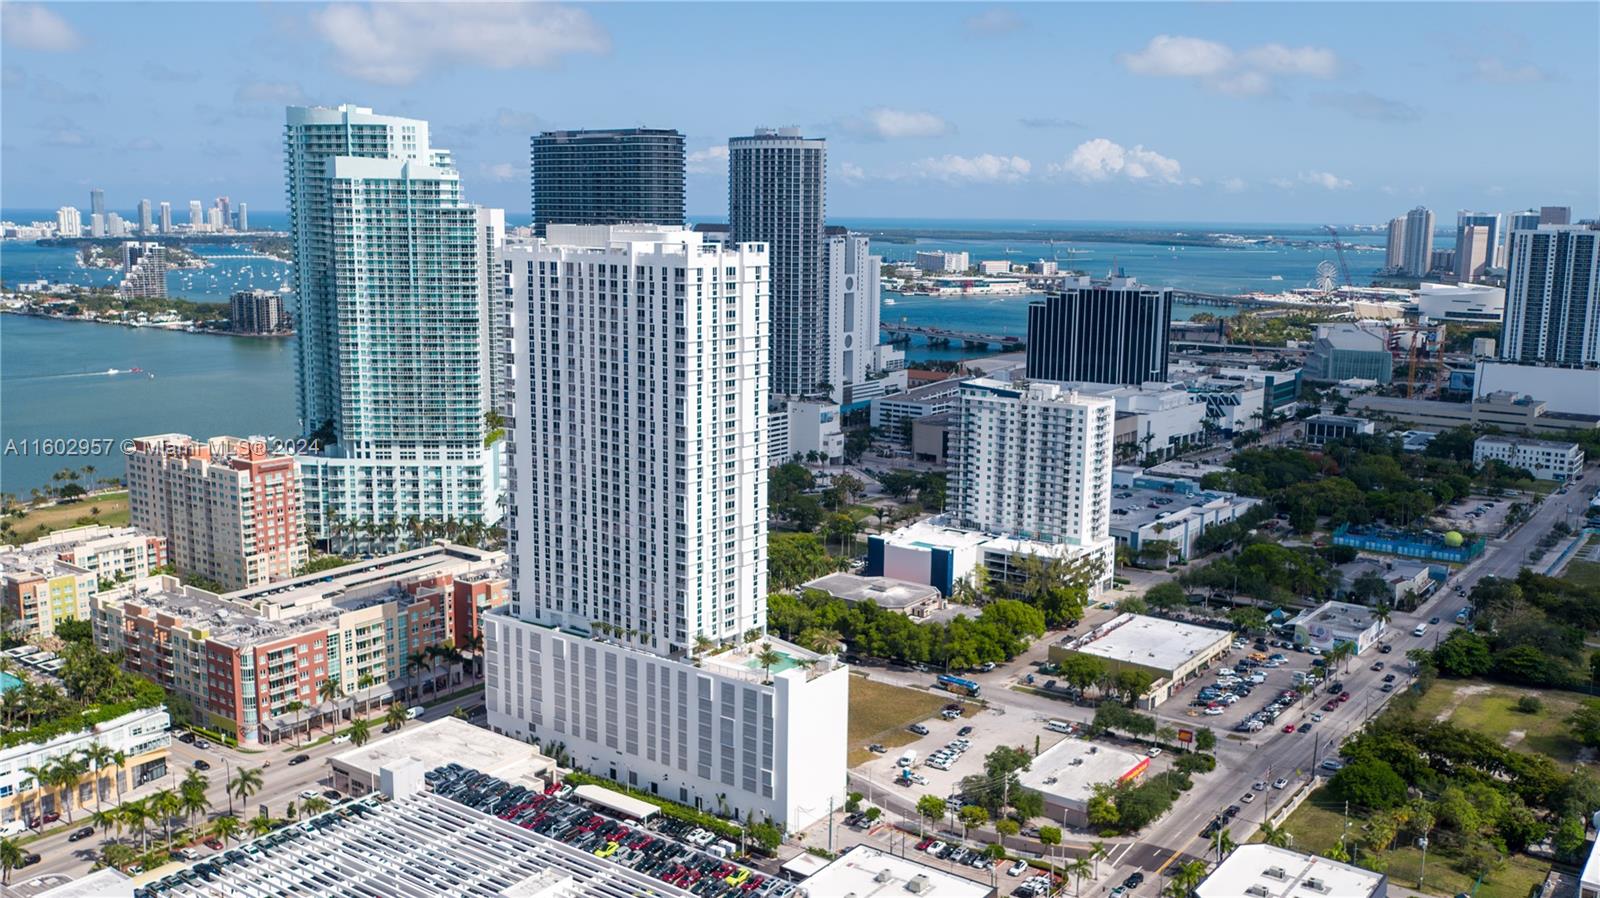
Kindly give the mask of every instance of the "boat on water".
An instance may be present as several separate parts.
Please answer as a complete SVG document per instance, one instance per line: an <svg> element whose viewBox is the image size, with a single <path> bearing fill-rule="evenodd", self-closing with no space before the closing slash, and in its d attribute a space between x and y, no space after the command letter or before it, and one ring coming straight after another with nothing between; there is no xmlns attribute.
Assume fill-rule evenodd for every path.
<svg viewBox="0 0 1600 898"><path fill-rule="evenodd" d="M1273 275L1270 279L1274 281L1281 281L1285 279L1280 275Z"/></svg>
<svg viewBox="0 0 1600 898"><path fill-rule="evenodd" d="M882 300L882 305L895 305L898 301L891 297L887 297Z"/></svg>

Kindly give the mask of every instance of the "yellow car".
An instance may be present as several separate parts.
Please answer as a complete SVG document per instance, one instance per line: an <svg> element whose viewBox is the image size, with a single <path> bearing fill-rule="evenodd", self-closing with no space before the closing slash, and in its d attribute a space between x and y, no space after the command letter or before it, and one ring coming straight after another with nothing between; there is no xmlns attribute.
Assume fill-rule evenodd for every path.
<svg viewBox="0 0 1600 898"><path fill-rule="evenodd" d="M613 841L609 841L602 847L593 852L598 858L607 858L616 853L619 848L619 843Z"/></svg>
<svg viewBox="0 0 1600 898"><path fill-rule="evenodd" d="M725 878L725 882L729 885L735 887L743 885L749 878L751 874L749 869L745 868L741 868L735 873Z"/></svg>

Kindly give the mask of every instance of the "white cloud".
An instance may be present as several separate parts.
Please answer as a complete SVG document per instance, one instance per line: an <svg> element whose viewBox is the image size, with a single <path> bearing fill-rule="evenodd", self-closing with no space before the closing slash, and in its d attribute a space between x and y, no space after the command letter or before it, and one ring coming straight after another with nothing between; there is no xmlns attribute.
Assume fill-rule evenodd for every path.
<svg viewBox="0 0 1600 898"><path fill-rule="evenodd" d="M1246 182L1242 179L1238 177L1227 177L1218 181L1219 186L1224 190L1228 192L1239 192L1245 190L1247 186Z"/></svg>
<svg viewBox="0 0 1600 898"><path fill-rule="evenodd" d="M956 129L949 123L931 112L903 110L886 107L875 107L858 116L848 117L837 124L840 129L863 139L876 140L887 140L936 137L951 133Z"/></svg>
<svg viewBox="0 0 1600 898"><path fill-rule="evenodd" d="M1299 75L1321 78L1331 78L1337 73L1339 66L1338 58L1332 50L1309 46L1294 48L1274 43L1270 43L1243 51L1241 58L1246 65L1274 74Z"/></svg>
<svg viewBox="0 0 1600 898"><path fill-rule="evenodd" d="M1366 91L1358 92L1332 93L1319 94L1311 100L1315 104L1339 109L1355 117L1389 123L1407 123L1419 120L1422 116L1421 110L1407 103L1378 96Z"/></svg>
<svg viewBox="0 0 1600 898"><path fill-rule="evenodd" d="M482 173L487 177L496 181L505 182L519 180L519 167L511 163L503 162L504 163L486 164L481 167Z"/></svg>
<svg viewBox="0 0 1600 898"><path fill-rule="evenodd" d="M1508 64L1495 56L1476 60L1473 67L1473 76L1479 80L1493 83L1512 84L1536 83L1555 79L1554 74L1531 64L1517 66Z"/></svg>
<svg viewBox="0 0 1600 898"><path fill-rule="evenodd" d="M1167 77L1199 77L1219 75L1234 65L1234 54L1230 47L1216 42L1198 38L1164 35L1154 36L1144 49L1135 53L1120 54L1119 60L1125 68L1137 74Z"/></svg>
<svg viewBox="0 0 1600 898"><path fill-rule="evenodd" d="M6 2L0 5L0 32L6 45L20 49L57 52L66 52L78 49L84 43L76 30L65 20L42 4Z"/></svg>
<svg viewBox="0 0 1600 898"><path fill-rule="evenodd" d="M1020 156L1005 156L985 153L977 156L963 156L950 154L918 160L909 167L912 176L952 182L991 183L1014 183L1024 179L1031 173L1032 165L1030 161Z"/></svg>
<svg viewBox="0 0 1600 898"><path fill-rule="evenodd" d="M370 82L395 85L409 84L431 68L478 64L496 70L554 67L568 54L600 54L610 51L610 36L584 10L548 3L384 3L366 5L334 4L311 14L312 28L333 47L335 61L348 74Z"/></svg>
<svg viewBox="0 0 1600 898"><path fill-rule="evenodd" d="M1180 162L1139 145L1128 148L1106 138L1096 138L1081 143L1063 163L1053 164L1049 169L1054 173L1066 174L1086 182L1102 182L1117 178L1142 182L1178 184L1183 182Z"/></svg>
<svg viewBox="0 0 1600 898"><path fill-rule="evenodd" d="M1196 37L1162 34L1154 37L1140 51L1120 54L1117 59L1128 71L1145 76L1193 79L1212 91L1238 96L1262 96L1274 92L1273 76L1300 76L1327 79L1339 71L1339 59L1332 50L1313 46L1295 47L1270 43L1238 51L1223 43Z"/></svg>
<svg viewBox="0 0 1600 898"><path fill-rule="evenodd" d="M1023 23L1020 17L1011 10L999 7L991 7L983 12L966 18L964 23L967 30L975 33L990 34L1008 33L1020 29Z"/></svg>
<svg viewBox="0 0 1600 898"><path fill-rule="evenodd" d="M236 89L233 101L237 104L263 104L275 106L286 106L299 104L306 101L306 95L299 84L291 82L276 82L251 80L243 83Z"/></svg>
<svg viewBox="0 0 1600 898"><path fill-rule="evenodd" d="M840 162L836 168L836 174L843 181L851 183L859 183L867 178L866 172L860 165L850 162Z"/></svg>
<svg viewBox="0 0 1600 898"><path fill-rule="evenodd" d="M1300 172L1298 180L1302 183L1331 190L1347 189L1353 186L1351 181L1328 172L1319 171Z"/></svg>
<svg viewBox="0 0 1600 898"><path fill-rule="evenodd" d="M686 170L691 173L703 174L727 171L728 149L727 144L716 144L703 149L690 152L686 157L685 164Z"/></svg>

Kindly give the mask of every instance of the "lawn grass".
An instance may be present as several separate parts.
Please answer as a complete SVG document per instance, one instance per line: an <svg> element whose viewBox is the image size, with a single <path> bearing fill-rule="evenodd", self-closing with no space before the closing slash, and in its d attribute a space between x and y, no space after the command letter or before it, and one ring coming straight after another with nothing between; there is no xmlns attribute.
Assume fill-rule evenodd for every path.
<svg viewBox="0 0 1600 898"><path fill-rule="evenodd" d="M1574 558L1568 564L1561 578L1566 581L1582 587L1591 588L1600 588L1600 564L1580 559Z"/></svg>
<svg viewBox="0 0 1600 898"><path fill-rule="evenodd" d="M919 738L905 728L910 724L934 716L950 698L922 691L879 682L853 675L850 680L849 711L847 734L849 749L847 764L853 767L874 757L867 747L873 743L881 743L890 749L907 744Z"/></svg>
<svg viewBox="0 0 1600 898"><path fill-rule="evenodd" d="M1459 681L1439 680L1418 704L1417 717L1432 721L1447 713L1450 723L1486 736L1497 742L1525 752L1544 755L1569 768L1575 761L1582 746L1570 737L1565 721L1586 697L1579 694L1554 690L1532 690L1478 681ZM1536 714L1526 714L1515 709L1516 700L1524 696L1535 696L1544 707ZM1523 733L1519 739L1512 733Z"/></svg>
<svg viewBox="0 0 1600 898"><path fill-rule="evenodd" d="M1293 848L1323 855L1339 842L1341 834L1348 832L1347 845L1360 840L1363 834L1364 819L1352 813L1347 831L1343 803L1333 798L1326 789L1318 789L1286 820L1285 827L1293 836ZM1534 886L1546 877L1550 864L1522 855L1513 855L1497 870L1484 879L1476 894L1477 898L1525 898ZM1428 855L1424 892L1437 895L1453 895L1472 892L1475 879L1454 868L1452 859L1435 851ZM1422 867L1422 851L1409 845L1385 853L1386 872L1391 882L1409 889L1416 886Z"/></svg>
<svg viewBox="0 0 1600 898"><path fill-rule="evenodd" d="M37 539L51 532L77 526L80 518L93 518L92 522L113 526L125 526L129 523L128 494L126 490L89 496L73 501L29 511L19 518L11 519L12 527L7 536L7 542L19 544ZM100 514L91 516L91 508L98 508Z"/></svg>

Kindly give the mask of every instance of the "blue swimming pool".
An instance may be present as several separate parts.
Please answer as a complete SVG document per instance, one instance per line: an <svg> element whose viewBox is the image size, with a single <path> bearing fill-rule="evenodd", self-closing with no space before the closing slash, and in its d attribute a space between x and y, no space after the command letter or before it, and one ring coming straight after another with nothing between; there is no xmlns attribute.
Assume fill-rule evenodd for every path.
<svg viewBox="0 0 1600 898"><path fill-rule="evenodd" d="M13 675L6 673L0 673L0 694L15 688L21 685L22 681Z"/></svg>

